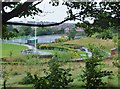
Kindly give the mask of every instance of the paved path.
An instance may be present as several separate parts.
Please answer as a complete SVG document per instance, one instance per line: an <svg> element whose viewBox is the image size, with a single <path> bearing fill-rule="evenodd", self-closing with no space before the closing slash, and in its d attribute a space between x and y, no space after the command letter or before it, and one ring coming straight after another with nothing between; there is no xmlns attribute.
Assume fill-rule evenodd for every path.
<svg viewBox="0 0 120 89"><path fill-rule="evenodd" d="M36 47L26 44L22 44L16 43L9 43L12 44L20 45L28 47L28 49L33 49L35 54L35 49L36 49L36 53L40 55L51 55L53 53L49 52L43 52L38 49L34 48Z"/></svg>

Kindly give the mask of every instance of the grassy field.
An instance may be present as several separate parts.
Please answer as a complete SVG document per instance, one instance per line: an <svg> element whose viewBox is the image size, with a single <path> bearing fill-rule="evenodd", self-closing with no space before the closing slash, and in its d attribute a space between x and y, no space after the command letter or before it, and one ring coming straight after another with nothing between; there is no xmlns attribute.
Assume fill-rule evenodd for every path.
<svg viewBox="0 0 120 89"><path fill-rule="evenodd" d="M3 54L0 54L1 55L0 58L5 57L10 57L10 55L16 57L21 55L20 52L21 51L25 49L27 49L27 47L25 46L18 45L5 43L2 43L2 52L1 53Z"/></svg>
<svg viewBox="0 0 120 89"><path fill-rule="evenodd" d="M50 45L55 45L70 44L75 44L83 46L88 47L88 44L94 44L98 46L101 45L104 47L104 50L107 50L105 51L110 52L110 49L114 47L114 42L113 44L112 40L106 40L91 38L80 38L82 39L78 39L65 42L61 44L61 43L54 44L54 43ZM24 49L27 49L27 47L13 44L9 44L4 43L0 44L0 46L2 50L2 52L0 52L0 58L5 57L10 57L10 53L12 53L12 56L19 56L20 55L20 51ZM54 53L56 52L51 50L47 50L45 51L49 51L53 53ZM44 51L46 50L41 50Z"/></svg>
<svg viewBox="0 0 120 89"><path fill-rule="evenodd" d="M101 45L104 47L104 51L105 50L108 52L110 52L110 49L114 47L114 42L111 40L105 40L92 38L80 38L82 39L78 39L65 42L64 44L77 44L83 46L88 47L88 44L94 44L98 46Z"/></svg>
<svg viewBox="0 0 120 89"><path fill-rule="evenodd" d="M23 46L10 44L2 43L2 53L3 53L1 57L10 57L10 52L12 52L12 57L17 57L16 62L23 62L27 64L6 64L2 66L3 68L8 74L7 86L10 87L30 87L33 85L29 84L28 85L22 84L20 83L24 77L25 77L27 72L31 72L33 74L38 74L39 76L43 76L44 74L43 70L44 68L46 69L48 68L47 64L44 64L45 61L45 63L52 59L37 59L35 58L31 59L30 57L23 55L21 57L20 52L20 51L24 49L26 49L28 48ZM74 80L74 82L70 83L69 88L67 89L82 89L81 86L81 85L85 84L81 81L80 74L84 73L82 71L82 70L85 65L83 61L79 62L69 62L62 66L62 67L67 68L71 68L72 77ZM83 38L79 39L73 40L66 42L62 43L65 44L77 44L83 46L88 47L88 44L96 44L97 46L100 45L104 46L104 49L109 52L110 52L110 49L114 47L114 43L110 40L105 40L90 38ZM105 66L104 64L104 69L108 70L112 70L114 74L112 79L108 82L108 78L103 78L103 81L105 81L110 85L114 86L118 86L118 81L117 77L118 69L111 63L115 60L104 60ZM54 54L56 53L56 51L52 50L40 50L46 52L50 52ZM67 52L64 52L58 51L59 54L60 52L60 56L67 57L65 56ZM1 82L0 85L1 86L2 86ZM69 55L68 59L70 57ZM10 61L10 58L9 59Z"/></svg>
<svg viewBox="0 0 120 89"><path fill-rule="evenodd" d="M7 86L10 87L10 86L15 87L26 87L30 86L31 87L32 85L21 84L20 82L21 82L24 77L25 77L27 72L31 72L34 76L34 74L38 74L39 76L43 76L44 74L43 70L44 68L46 69L48 68L47 64L43 64L29 65L11 65L7 64L2 66L4 67L4 71L5 69L9 75L8 76ZM70 88L68 89L81 89L80 87L85 83L81 81L81 79L80 75L82 74L82 70L84 66L84 62L80 61L82 62L69 62L62 66L64 68L71 68L72 78L75 80L71 83L70 83L68 87ZM104 69L111 70L112 70L114 74L112 79L110 81L109 79L109 83L108 83L108 79L107 77L102 79L104 80L102 81L106 81L107 83L113 86L118 86L118 82L117 75L118 69L114 66L112 64L113 60L104 60L104 62L106 65L105 64ZM44 62L48 61L49 60L51 59L44 59L43 60L36 60L36 61L43 62L43 61L44 60Z"/></svg>

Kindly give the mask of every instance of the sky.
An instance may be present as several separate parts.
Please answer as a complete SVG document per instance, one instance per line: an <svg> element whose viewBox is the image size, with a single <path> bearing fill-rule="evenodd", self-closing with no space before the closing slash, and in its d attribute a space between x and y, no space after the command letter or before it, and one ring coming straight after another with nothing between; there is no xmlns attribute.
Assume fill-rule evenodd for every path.
<svg viewBox="0 0 120 89"><path fill-rule="evenodd" d="M64 0L59 0L60 2L61 3L57 6L53 6L50 4L49 3L50 0L43 0L43 2L36 6L42 9L41 10L45 13L41 14L42 13L38 14L41 16L33 16L36 18L32 19L32 17L28 17L24 18L25 17L20 18L16 17L8 21L24 21L25 22L30 21L34 21L39 22L40 21L55 22L60 22L64 20L67 16L66 10L67 12L67 7L64 5L62 5L62 1ZM77 20L75 21L68 21L65 23L74 23L81 22ZM21 0L21 2L25 2L27 0ZM78 12L80 10L74 10L74 12ZM94 1L98 1L98 2L102 0L96 0ZM92 22L94 21L89 20Z"/></svg>
<svg viewBox="0 0 120 89"><path fill-rule="evenodd" d="M59 22L63 21L66 16L67 18L67 12L66 14L67 8L65 5L62 5L61 1L59 6L51 6L53 5L49 4L49 0L42 0L44 1L40 4L39 5L38 7L42 9L40 10L44 10L42 11L46 13L40 14L40 16L35 16L35 19L33 19L30 17L25 18L21 17L23 18L18 18L16 17L8 21L44 21L55 22ZM66 21L69 22L74 23L74 21Z"/></svg>

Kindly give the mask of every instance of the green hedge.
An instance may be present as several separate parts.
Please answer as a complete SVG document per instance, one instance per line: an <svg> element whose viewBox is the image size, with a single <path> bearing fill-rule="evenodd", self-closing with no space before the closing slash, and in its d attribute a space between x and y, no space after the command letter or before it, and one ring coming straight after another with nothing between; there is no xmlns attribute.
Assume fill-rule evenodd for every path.
<svg viewBox="0 0 120 89"><path fill-rule="evenodd" d="M59 46L55 46L45 45L41 45L40 44L39 49L44 50L53 50L66 51L66 52L70 51L77 52L76 50L71 48Z"/></svg>

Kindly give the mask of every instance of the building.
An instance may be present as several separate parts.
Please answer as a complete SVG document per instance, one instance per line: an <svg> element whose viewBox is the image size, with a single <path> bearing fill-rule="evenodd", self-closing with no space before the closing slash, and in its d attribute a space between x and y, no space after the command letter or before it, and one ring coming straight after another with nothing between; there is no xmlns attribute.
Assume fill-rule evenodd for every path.
<svg viewBox="0 0 120 89"><path fill-rule="evenodd" d="M64 29L65 34L66 33L69 33L70 32L70 28L68 27Z"/></svg>
<svg viewBox="0 0 120 89"><path fill-rule="evenodd" d="M27 40L27 44L35 44L35 38L31 38ZM36 37L36 43L38 43L38 39Z"/></svg>
<svg viewBox="0 0 120 89"><path fill-rule="evenodd" d="M77 27L76 30L78 32L84 32L84 29L81 27Z"/></svg>
<svg viewBox="0 0 120 89"><path fill-rule="evenodd" d="M84 29L82 27L78 27L74 29L78 32L84 32ZM71 29L68 27L67 26L64 30L65 33L69 33Z"/></svg>

